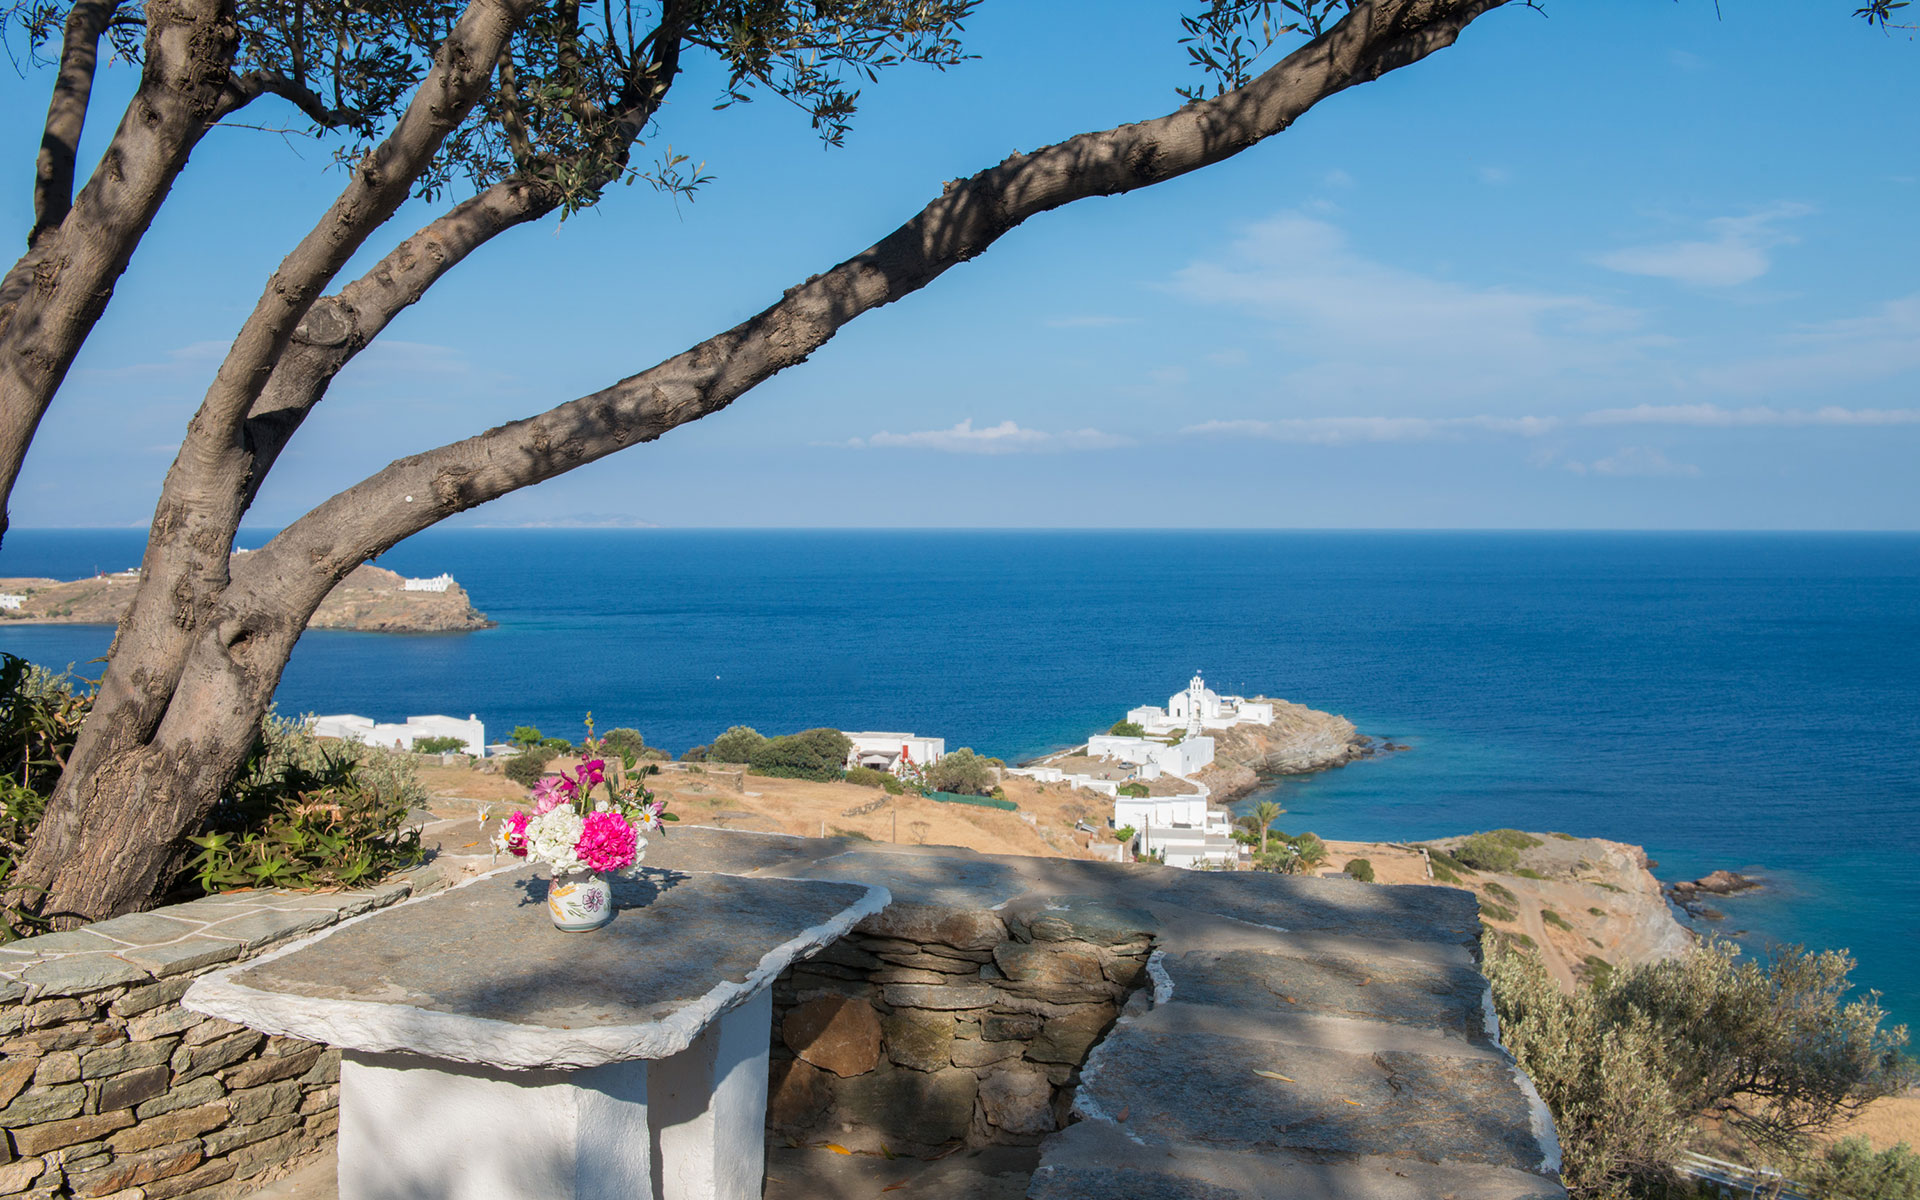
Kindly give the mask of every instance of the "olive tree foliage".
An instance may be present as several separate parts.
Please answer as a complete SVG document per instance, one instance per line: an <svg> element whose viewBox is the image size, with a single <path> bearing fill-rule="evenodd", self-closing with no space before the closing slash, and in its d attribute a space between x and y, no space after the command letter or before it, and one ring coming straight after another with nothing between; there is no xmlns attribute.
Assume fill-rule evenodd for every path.
<svg viewBox="0 0 1920 1200"><path fill-rule="evenodd" d="M1504 1041L1553 1112L1564 1155L1563 1178L1575 1198L1659 1197L1673 1178L1672 1164L1699 1134L1702 1118L1712 1118L1763 1163L1788 1164L1804 1158L1813 1138L1875 1099L1895 1093L1912 1082L1905 1027L1882 1028L1885 1014L1873 994L1849 1000L1852 960L1842 952L1781 951L1770 963L1741 959L1733 946L1717 942L1667 961L1617 971L1571 993L1559 989L1533 955L1489 937L1486 961Z"/></svg>
<svg viewBox="0 0 1920 1200"><path fill-rule="evenodd" d="M844 134L863 81L904 62L946 66L961 60L960 26L975 0L695 0L586 4L575 0L471 0L456 10L396 4L394 48L418 75L363 141L348 141L340 195L268 278L187 427L156 504L138 590L118 632L94 705L16 874L12 896L66 925L138 907L159 891L171 848L196 827L238 771L294 645L319 601L356 565L449 516L644 442L717 411L814 352L859 316L917 291L1036 215L1091 197L1134 191L1221 162L1285 130L1321 101L1438 52L1502 0L1302 0L1312 19L1277 22L1290 49L1256 74L1247 60L1218 59L1219 93L1141 122L1081 134L947 182L924 208L863 251L791 287L756 315L636 374L522 420L398 460L316 506L238 563L229 557L234 535L261 482L342 367L477 248L517 225L598 201L612 182L646 175L629 164L690 52L716 56L729 77L722 104L765 92L797 104L829 143ZM77 197L0 333L0 409L39 414L166 189L154 183L147 207L116 205L129 173L104 162ZM140 89L119 132L153 136L145 105L173 103L205 125L224 115L203 93L217 66L223 96L241 43L236 0L147 0ZM337 276L410 195L444 196L449 206L354 280ZM98 229L81 229L87 193L99 186L116 261L95 264ZM1273 6L1246 0L1214 0L1205 11L1252 28ZM671 155L650 177L659 186L686 191L700 181ZM289 23L308 10L295 6L274 11Z"/></svg>

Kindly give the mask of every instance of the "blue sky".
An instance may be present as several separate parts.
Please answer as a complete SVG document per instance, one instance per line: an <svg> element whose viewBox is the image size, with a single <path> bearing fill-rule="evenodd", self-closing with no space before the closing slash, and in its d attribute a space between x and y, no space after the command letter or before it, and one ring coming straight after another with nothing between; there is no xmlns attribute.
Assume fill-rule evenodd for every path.
<svg viewBox="0 0 1920 1200"><path fill-rule="evenodd" d="M668 526L1062 526L1916 529L1920 517L1920 44L1869 30L1838 3L1548 0L1545 11L1496 10L1433 59L1327 101L1294 128L1226 164L1126 197L1087 201L1036 219L906 301L860 318L817 355L710 419L459 518L465 524L647 523ZM262 491L254 523L275 526L393 459L544 408L643 368L757 311L790 285L863 248L927 202L945 180L1077 132L1164 113L1187 82L1174 4L1133 0L987 0L968 32L977 60L945 73L900 71L869 87L845 149L822 149L799 113L771 101L714 112L715 78L699 70L679 82L654 142L704 161L714 180L694 204L620 188L595 212L509 234L470 259L347 371ZM195 155L45 423L13 501L18 526L143 526L184 424L267 273L340 188L326 147L240 128L215 132ZM0 226L24 231L46 75L0 73L0 162L14 165ZM85 144L97 155L132 82L124 66L108 76ZM364 262L432 215L411 204Z"/></svg>

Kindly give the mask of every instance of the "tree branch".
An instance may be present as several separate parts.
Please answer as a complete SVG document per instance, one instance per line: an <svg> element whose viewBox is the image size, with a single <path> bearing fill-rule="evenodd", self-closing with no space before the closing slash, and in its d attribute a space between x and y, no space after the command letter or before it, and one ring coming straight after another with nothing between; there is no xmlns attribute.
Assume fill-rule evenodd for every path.
<svg viewBox="0 0 1920 1200"><path fill-rule="evenodd" d="M1033 216L1084 198L1129 192L1217 163L1285 129L1319 101L1451 45L1467 24L1505 0L1358 0L1344 19L1243 87L1152 121L1081 135L947 184L942 194L908 222L862 253L789 290L781 300L745 322L633 377L540 414L395 463L326 501L286 528L236 570L220 619L243 624L264 612L283 619L290 583L305 616L353 566L457 512L561 474L720 410L756 385L805 359L859 315L916 291Z"/></svg>
<svg viewBox="0 0 1920 1200"><path fill-rule="evenodd" d="M565 198L557 188L517 175L497 183L418 230L359 279L315 303L276 364L268 383L249 413L242 439L252 458L243 505L249 507L281 451L347 363L378 336L401 311L422 299L425 293L475 249L513 227L543 218L559 207ZM612 124L617 159L623 155L660 107L677 73L680 49L691 18L686 4L667 0L659 27L645 39L652 51L644 62L636 62L622 88L623 105ZM502 90L511 89L506 51L501 57ZM589 181L597 187L611 180Z"/></svg>
<svg viewBox="0 0 1920 1200"><path fill-rule="evenodd" d="M101 159L58 226L44 232L0 284L0 534L5 528L4 506L38 424L79 349L110 298L114 286L192 150L207 129L223 82L230 72L238 34L229 9L218 0L179 0L149 11L141 82Z"/></svg>
<svg viewBox="0 0 1920 1200"><path fill-rule="evenodd" d="M119 0L78 0L69 11L64 27L61 58L48 109L40 151L37 158L34 197L35 221L27 239L30 249L63 221L72 207L77 149L88 108L97 64L99 42L119 5Z"/></svg>
<svg viewBox="0 0 1920 1200"><path fill-rule="evenodd" d="M265 94L275 95L291 103L318 126L327 129L358 125L366 120L365 114L355 109L330 107L322 96L305 85L276 71L257 69L244 74L232 76L215 119L222 119Z"/></svg>

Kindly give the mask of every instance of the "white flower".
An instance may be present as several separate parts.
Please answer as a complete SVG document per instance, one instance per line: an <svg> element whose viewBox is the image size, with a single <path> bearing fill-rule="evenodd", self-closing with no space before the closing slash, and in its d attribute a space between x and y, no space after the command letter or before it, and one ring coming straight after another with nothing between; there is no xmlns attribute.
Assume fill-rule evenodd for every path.
<svg viewBox="0 0 1920 1200"><path fill-rule="evenodd" d="M584 829L584 818L570 806L561 806L535 818L527 825L528 853L529 858L550 863L556 874L585 869L585 865L574 853Z"/></svg>

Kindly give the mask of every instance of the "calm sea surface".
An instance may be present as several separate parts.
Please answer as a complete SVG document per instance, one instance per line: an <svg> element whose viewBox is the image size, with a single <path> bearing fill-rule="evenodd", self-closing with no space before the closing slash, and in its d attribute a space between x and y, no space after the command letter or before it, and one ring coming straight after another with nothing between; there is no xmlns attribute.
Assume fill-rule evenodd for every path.
<svg viewBox="0 0 1920 1200"><path fill-rule="evenodd" d="M1855 950L1860 981L1882 990L1898 1018L1920 1024L1920 593L1920 537L1902 535L480 531L422 534L380 560L407 575L453 574L500 628L466 635L307 634L278 692L282 712L354 712L388 721L419 713L480 714L493 736L522 723L574 738L589 708L602 728L629 724L676 753L739 722L773 733L811 726L913 730L1013 760L1070 744L1140 703L1162 703L1198 668L1219 691L1273 694L1349 715L1365 732L1411 743L1413 752L1279 784L1285 828L1344 838L1419 838L1500 826L1575 832L1645 844L1666 880L1724 867L1765 873L1771 891L1725 902L1727 932ZM0 575L74 576L136 564L140 534L20 530L0 550ZM91 627L0 627L0 648L57 668L104 654L111 630Z"/></svg>

